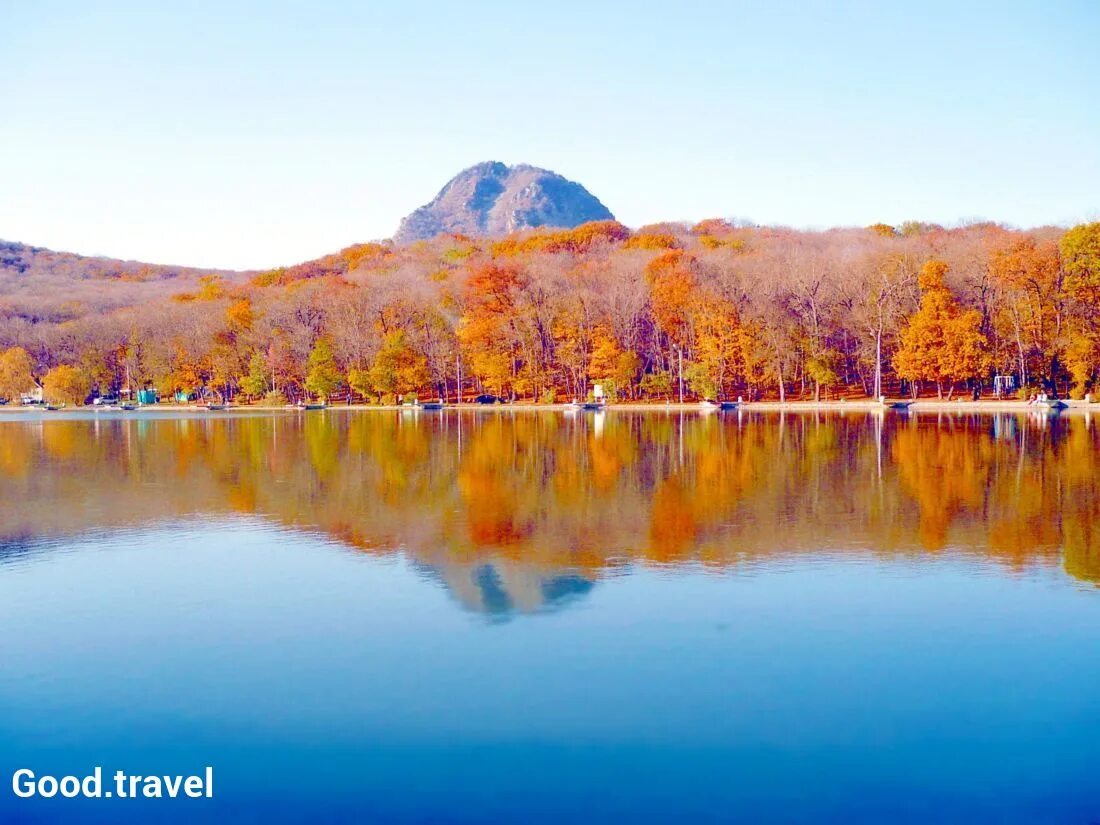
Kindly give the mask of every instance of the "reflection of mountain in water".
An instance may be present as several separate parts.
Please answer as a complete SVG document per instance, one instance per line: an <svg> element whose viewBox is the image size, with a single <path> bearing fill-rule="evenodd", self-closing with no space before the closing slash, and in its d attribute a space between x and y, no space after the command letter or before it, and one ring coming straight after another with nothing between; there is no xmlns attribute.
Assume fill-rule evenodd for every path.
<svg viewBox="0 0 1100 825"><path fill-rule="evenodd" d="M558 610L585 596L594 586L594 582L574 573L548 573L531 569L523 565L509 562L494 561L470 566L450 566L438 568L422 565L420 569L443 583L451 594L466 608L488 615L495 620L507 620L516 615Z"/></svg>
<svg viewBox="0 0 1100 825"><path fill-rule="evenodd" d="M503 411L409 415L334 410L323 414L59 419L22 423L0 418L0 539L17 546L46 537L155 524L175 518L252 514L293 530L316 530L366 554L401 554L445 583L463 605L500 617L567 605L607 574L629 565L685 565L727 569L760 558L821 552L921 556L949 549L1017 569L1059 565L1081 581L1100 582L1100 432L1085 418L1041 420L1025 416L721 415L606 413L598 428L593 417Z"/></svg>

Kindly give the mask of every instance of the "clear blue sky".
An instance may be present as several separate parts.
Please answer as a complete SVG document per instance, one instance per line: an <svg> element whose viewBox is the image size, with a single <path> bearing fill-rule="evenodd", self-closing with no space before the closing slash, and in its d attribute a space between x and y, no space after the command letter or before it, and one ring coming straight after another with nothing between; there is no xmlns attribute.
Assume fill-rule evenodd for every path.
<svg viewBox="0 0 1100 825"><path fill-rule="evenodd" d="M1100 2L1043 3L583 2L210 3L0 2L0 238L86 253L206 266L261 267L304 260L355 242L390 236L405 213L425 202L459 169L488 159L544 165L586 185L627 225L718 216L817 228L916 218L945 222L982 217L1024 226L1100 217Z"/></svg>

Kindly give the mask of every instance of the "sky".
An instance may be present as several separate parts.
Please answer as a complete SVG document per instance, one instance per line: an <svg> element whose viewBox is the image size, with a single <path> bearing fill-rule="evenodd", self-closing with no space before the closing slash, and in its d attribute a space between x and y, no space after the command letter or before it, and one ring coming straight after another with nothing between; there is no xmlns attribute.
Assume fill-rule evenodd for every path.
<svg viewBox="0 0 1100 825"><path fill-rule="evenodd" d="M799 2L402 2L0 2L0 238L81 253L205 267L264 268L306 260L354 243L391 236L403 216L432 197L457 171L487 159L544 166L583 184L630 227L660 221L727 217L806 228L921 219L949 224L980 218L1023 227L1100 218L1100 2L833 3Z"/></svg>

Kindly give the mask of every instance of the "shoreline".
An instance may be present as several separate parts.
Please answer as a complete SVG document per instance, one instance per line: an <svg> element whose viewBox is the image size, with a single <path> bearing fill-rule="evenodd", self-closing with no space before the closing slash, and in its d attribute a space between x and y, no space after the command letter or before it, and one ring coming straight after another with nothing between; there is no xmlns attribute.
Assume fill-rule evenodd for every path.
<svg viewBox="0 0 1100 825"><path fill-rule="evenodd" d="M1100 403L1090 403L1083 400L1064 400L1068 407L1054 412L1019 400L960 400L921 399L911 403L907 412L965 413L995 413L1088 414L1094 410L1100 413ZM111 410L90 406L68 406L56 411L48 411L39 406L0 405L0 416L27 413L50 413L124 416L133 413L191 413L213 415L242 412L295 414L307 411L256 405L232 405L223 410L209 410L201 406L177 404L144 405L129 411ZM735 412L857 412L866 413L907 411L893 410L871 399L835 401L768 401L742 402ZM535 412L581 412L567 403L543 404L538 403L480 404L467 402L460 405L447 403L446 411L467 411L483 413L498 413L512 411ZM653 413L683 412L708 413L719 411L702 407L700 402L668 403L622 402L607 405L606 411ZM333 404L325 411L384 412L433 412L405 405ZM888 404L904 399L888 399Z"/></svg>

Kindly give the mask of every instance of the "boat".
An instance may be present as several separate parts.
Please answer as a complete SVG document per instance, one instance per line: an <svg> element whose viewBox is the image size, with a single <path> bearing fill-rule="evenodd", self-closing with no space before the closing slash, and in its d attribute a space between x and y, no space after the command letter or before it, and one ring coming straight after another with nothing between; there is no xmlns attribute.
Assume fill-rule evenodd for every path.
<svg viewBox="0 0 1100 825"><path fill-rule="evenodd" d="M583 411L603 411L606 407L606 402L600 401L582 402L574 401L569 404L570 408Z"/></svg>
<svg viewBox="0 0 1100 825"><path fill-rule="evenodd" d="M209 411L222 411L227 409L229 405L223 404L219 404L209 403L202 406Z"/></svg>
<svg viewBox="0 0 1100 825"><path fill-rule="evenodd" d="M907 411L914 402L912 401L890 401L892 402L883 401L881 403L884 408L901 411Z"/></svg>
<svg viewBox="0 0 1100 825"><path fill-rule="evenodd" d="M45 411L57 411L61 410L67 406L64 402L59 404L45 404Z"/></svg>
<svg viewBox="0 0 1100 825"><path fill-rule="evenodd" d="M323 403L309 403L301 402L291 406L296 409L303 411L323 410L327 408L327 404Z"/></svg>
<svg viewBox="0 0 1100 825"><path fill-rule="evenodd" d="M443 410L444 408L444 402L440 401L435 402L425 402L420 405L421 409L430 411Z"/></svg>
<svg viewBox="0 0 1100 825"><path fill-rule="evenodd" d="M723 401L719 403L719 409L722 411L733 411L739 409L740 406L740 402L734 401Z"/></svg>
<svg viewBox="0 0 1100 825"><path fill-rule="evenodd" d="M1069 407L1067 403L1059 399L1043 399L1034 402L1034 406L1041 410L1052 413L1057 413Z"/></svg>

